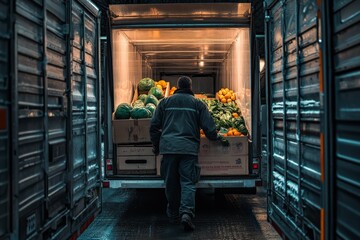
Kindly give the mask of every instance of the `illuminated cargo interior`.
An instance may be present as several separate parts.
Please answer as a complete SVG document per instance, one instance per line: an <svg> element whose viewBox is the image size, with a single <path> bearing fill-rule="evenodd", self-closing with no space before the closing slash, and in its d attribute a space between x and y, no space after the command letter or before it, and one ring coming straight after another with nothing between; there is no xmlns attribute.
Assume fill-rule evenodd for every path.
<svg viewBox="0 0 360 240"><path fill-rule="evenodd" d="M112 28L112 49L114 92L114 107L123 102L131 102L138 82L145 77L150 77L156 80L163 79L170 82L170 86L176 86L177 76L186 74L193 78L193 89L195 93L215 94L221 87L228 87L236 92L238 102L250 133L251 131L251 101L250 60L250 30L249 26L239 27L198 27L202 24L193 24L193 27L182 27L181 22L187 22L186 17L191 17L191 21L195 22L208 17L220 21L224 18L230 16L231 21L247 18L246 14L250 11L249 4L224 4L212 6L208 6L207 12L198 10L191 13L187 12L188 7L181 3L174 17L175 12L174 8L167 8L162 5L157 10L156 5L149 9L143 6L114 5L110 8L116 16L113 21L120 23L136 21L164 21L171 16L178 21L173 27L143 27L147 24L136 27L125 27L117 26ZM194 4L193 8L202 8L203 5Z"/></svg>

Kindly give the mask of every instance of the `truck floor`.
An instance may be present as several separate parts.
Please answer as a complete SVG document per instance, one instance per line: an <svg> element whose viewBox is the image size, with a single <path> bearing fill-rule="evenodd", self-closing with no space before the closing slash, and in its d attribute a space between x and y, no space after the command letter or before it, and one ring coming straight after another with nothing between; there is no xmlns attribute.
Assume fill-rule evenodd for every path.
<svg viewBox="0 0 360 240"><path fill-rule="evenodd" d="M129 190L103 189L103 207L102 212L82 235L79 239L86 240L129 239L133 240L138 239L207 239L254 239L258 240L263 239L282 239L267 221L266 204L266 193L263 189L259 189L257 195L250 195L228 194L218 196L206 190L198 190L196 200L196 215L194 222L196 228L194 232L184 232L183 227L179 224L170 224L165 214L166 201L163 189Z"/></svg>

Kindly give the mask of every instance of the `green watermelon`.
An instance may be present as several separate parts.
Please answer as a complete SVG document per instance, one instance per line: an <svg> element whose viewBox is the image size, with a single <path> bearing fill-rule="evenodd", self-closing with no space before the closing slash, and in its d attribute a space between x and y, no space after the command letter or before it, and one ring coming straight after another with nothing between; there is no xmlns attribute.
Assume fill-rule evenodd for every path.
<svg viewBox="0 0 360 240"><path fill-rule="evenodd" d="M154 95L148 95L148 96L145 101L145 105L149 104L147 103L152 103L156 106L158 105L159 101Z"/></svg>
<svg viewBox="0 0 360 240"><path fill-rule="evenodd" d="M146 106L145 105L143 101L141 100L137 100L132 104L133 106L133 108L142 107Z"/></svg>
<svg viewBox="0 0 360 240"><path fill-rule="evenodd" d="M148 95L146 94L141 94L138 98L138 100L142 100L140 101L145 102L146 99Z"/></svg>
<svg viewBox="0 0 360 240"><path fill-rule="evenodd" d="M153 87L155 86L155 81L153 79L149 78L144 78L140 80L139 85L138 84L139 91L148 91Z"/></svg>
<svg viewBox="0 0 360 240"><path fill-rule="evenodd" d="M122 103L120 104L119 104L115 112L115 119L129 119L130 117L130 113L132 109L133 109L131 105L127 103Z"/></svg>
<svg viewBox="0 0 360 240"><path fill-rule="evenodd" d="M153 115L151 113L148 109L139 107L140 108L134 108L131 112L131 118L136 119L149 118Z"/></svg>
<svg viewBox="0 0 360 240"><path fill-rule="evenodd" d="M148 95L154 95L157 99L161 99L165 97L164 96L163 90L158 88L159 87L153 87L149 90Z"/></svg>
<svg viewBox="0 0 360 240"><path fill-rule="evenodd" d="M149 110L153 115L156 108L156 106L152 103L147 103L149 104L146 104L145 108Z"/></svg>

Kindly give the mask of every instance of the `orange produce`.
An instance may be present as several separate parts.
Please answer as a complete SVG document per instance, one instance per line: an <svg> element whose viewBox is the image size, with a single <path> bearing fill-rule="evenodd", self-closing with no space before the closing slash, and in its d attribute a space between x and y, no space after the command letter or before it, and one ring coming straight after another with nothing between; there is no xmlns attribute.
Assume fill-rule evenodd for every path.
<svg viewBox="0 0 360 240"><path fill-rule="evenodd" d="M166 88L167 83L166 82L165 80L159 80L157 84L161 85L163 87L161 88Z"/></svg>
<svg viewBox="0 0 360 240"><path fill-rule="evenodd" d="M237 131L233 133L235 137L236 136L240 136L241 134L241 133Z"/></svg>
<svg viewBox="0 0 360 240"><path fill-rule="evenodd" d="M236 100L236 96L233 90L231 90L228 88L221 88L216 94L216 96L219 100L220 101L223 103L229 103ZM225 99L226 101L222 100Z"/></svg>

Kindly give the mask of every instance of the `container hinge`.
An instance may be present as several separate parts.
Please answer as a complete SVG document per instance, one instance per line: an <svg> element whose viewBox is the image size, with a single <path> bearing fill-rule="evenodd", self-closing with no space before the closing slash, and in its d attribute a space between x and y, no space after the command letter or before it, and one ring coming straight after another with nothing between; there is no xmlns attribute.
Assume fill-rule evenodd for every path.
<svg viewBox="0 0 360 240"><path fill-rule="evenodd" d="M265 17L265 22L269 22L270 21L270 17L271 16L267 15Z"/></svg>

